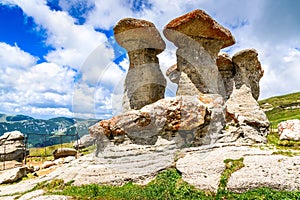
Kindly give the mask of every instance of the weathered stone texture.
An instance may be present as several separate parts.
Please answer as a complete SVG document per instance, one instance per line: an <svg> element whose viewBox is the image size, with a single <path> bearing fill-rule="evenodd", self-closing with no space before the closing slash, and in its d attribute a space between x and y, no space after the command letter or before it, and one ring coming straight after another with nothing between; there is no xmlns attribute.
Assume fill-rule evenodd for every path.
<svg viewBox="0 0 300 200"><path fill-rule="evenodd" d="M173 20L167 24L164 30L164 34L167 38L169 40L174 42L176 46L179 46L183 34L184 35L195 38L204 39L208 39L203 41L208 43L202 46L209 45L209 41L210 39L220 41L220 48L224 48L233 45L235 42L234 38L231 34L230 31L219 24L206 13L202 10L195 10L191 12L184 15ZM212 50L215 51L217 50Z"/></svg>
<svg viewBox="0 0 300 200"><path fill-rule="evenodd" d="M219 24L203 11L199 10L198 9L173 20L166 25L164 29L164 34L166 38L175 44L178 48L176 53L177 57L177 66L178 70L181 74L178 83L178 88L177 95L197 95L210 93L211 94L220 94L224 96L225 91L216 63L216 58L221 48L229 46L236 42L230 32Z"/></svg>
<svg viewBox="0 0 300 200"><path fill-rule="evenodd" d="M129 18L124 19L120 20L114 28L114 32L116 41L127 50L130 62L130 64L125 81L124 90L123 109L124 111L132 109L139 109L144 106L152 103L160 99L164 98L164 96L166 81L160 69L157 55L165 49L165 43L162 39L154 24L145 20Z"/></svg>
<svg viewBox="0 0 300 200"><path fill-rule="evenodd" d="M299 141L300 139L300 120L298 119L293 119L295 120L290 120L284 121L278 124L278 133L280 136L280 140L292 140Z"/></svg>
<svg viewBox="0 0 300 200"><path fill-rule="evenodd" d="M28 171L27 167L17 167L19 168L15 168L7 170L0 172L0 184L11 183L13 183L26 175Z"/></svg>
<svg viewBox="0 0 300 200"><path fill-rule="evenodd" d="M166 75L170 80L171 81L174 83L178 84L179 82L180 76L180 72L177 66L177 64L172 65L166 72Z"/></svg>
<svg viewBox="0 0 300 200"><path fill-rule="evenodd" d="M242 85L240 89L234 89L230 97L226 102L226 114L227 126L223 132L224 135L221 135L222 139L219 140L219 142L228 142L251 143L266 143L267 141L266 137L268 133L269 123L267 117L264 112L259 106L258 102L253 98L251 91L246 85Z"/></svg>
<svg viewBox="0 0 300 200"><path fill-rule="evenodd" d="M235 86L234 82L235 68L234 63L233 65L232 60L230 57L227 53L221 52L223 53L219 53L216 61L218 68L219 71L222 78L223 83L225 91L225 99L227 100L230 96L232 92L234 86Z"/></svg>
<svg viewBox="0 0 300 200"><path fill-rule="evenodd" d="M259 86L259 82L262 77L264 73L264 72L258 59L258 54L256 50L254 49L246 49L237 53L232 57L232 61L236 67L236 74L234 78L236 88L239 88L244 84L250 88L252 92L252 96L257 100L259 96L260 89Z"/></svg>
<svg viewBox="0 0 300 200"><path fill-rule="evenodd" d="M22 133L18 131L14 131L12 132L3 133L5 134L0 137L0 161L10 161L15 160L21 162L23 161L25 154L25 150L24 137Z"/></svg>
<svg viewBox="0 0 300 200"><path fill-rule="evenodd" d="M156 141L158 136L169 139L173 139L177 141L179 146L187 144L198 146L204 144L209 144L215 137L214 135L222 130L224 123L224 103L222 97L218 95L203 95L199 97L195 96L184 96L160 100L139 110L126 112L116 116L109 120L104 120L89 128L89 130L92 136L96 138L100 142L105 139L105 136L117 143L125 141L125 136L135 143L140 144L154 144Z"/></svg>

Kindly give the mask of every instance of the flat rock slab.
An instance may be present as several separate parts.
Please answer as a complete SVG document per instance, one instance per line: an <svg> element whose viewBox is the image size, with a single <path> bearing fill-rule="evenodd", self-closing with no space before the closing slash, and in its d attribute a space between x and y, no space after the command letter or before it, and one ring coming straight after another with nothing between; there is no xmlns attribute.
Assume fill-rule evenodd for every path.
<svg viewBox="0 0 300 200"><path fill-rule="evenodd" d="M267 187L279 190L300 190L300 156L289 157L281 155L248 155L250 156L245 156L244 161L245 167L233 173L229 181L227 186L229 191L239 192L243 192L251 189L255 189L261 187Z"/></svg>
<svg viewBox="0 0 300 200"><path fill-rule="evenodd" d="M0 196L12 194L18 192L22 193L31 189L38 183L44 181L50 181L54 179L62 179L66 182L74 180L74 185L92 184L91 183L110 185L122 185L130 181L139 184L146 184L153 180L160 171L175 165L178 170L182 173L182 179L199 189L203 190L216 192L218 188L221 175L225 168L224 159L238 159L243 157L245 166L232 174L228 182L227 187L228 191L241 192L261 187L268 187L281 190L300 190L300 156L289 157L281 155L272 155L273 150L262 150L258 148L243 146L223 146L219 145L202 147L196 147L177 150L175 142L160 139L155 145L147 145L125 144L117 146L113 145L109 146L97 157L93 154L88 155L72 161L58 168L51 173L37 178L24 181L11 185L0 186ZM68 198L60 196L59 198Z"/></svg>
<svg viewBox="0 0 300 200"><path fill-rule="evenodd" d="M227 190L240 193L253 189L264 187L281 190L300 190L300 156L291 157L280 155L272 155L273 151L271 150L261 150L257 148L253 148L244 146L240 147L234 146L229 147L215 148L206 150L199 148L191 148L186 150L186 155L178 160L176 164L177 169L182 173L182 179L199 189L216 192L219 185L221 175L225 168L224 159L238 159L242 157L244 158L244 167L232 174L227 185Z"/></svg>
<svg viewBox="0 0 300 200"><path fill-rule="evenodd" d="M192 148L186 149L186 155L178 160L176 164L176 168L182 173L182 177L185 181L199 189L203 190L216 192L218 188L221 175L225 168L224 160L229 158L232 159L238 159L247 155L265 154L268 152L263 152L258 149L246 147L237 147L233 146L231 147L227 147L206 149L200 148Z"/></svg>
<svg viewBox="0 0 300 200"><path fill-rule="evenodd" d="M66 182L74 180L74 185L90 184L92 183L114 185L122 185L130 181L140 184L146 184L155 178L158 172L169 167L174 166L174 157L176 149L176 145L174 141L168 141L160 138L155 145L142 145L130 144L117 146L113 145L109 146L101 153L97 157L93 154L79 158L59 168L50 174L46 175L49 179L62 179Z"/></svg>

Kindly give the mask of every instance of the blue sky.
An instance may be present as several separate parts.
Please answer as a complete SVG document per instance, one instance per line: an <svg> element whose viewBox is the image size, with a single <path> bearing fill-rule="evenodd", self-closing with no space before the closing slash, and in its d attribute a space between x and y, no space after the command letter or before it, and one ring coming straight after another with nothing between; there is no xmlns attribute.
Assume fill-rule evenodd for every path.
<svg viewBox="0 0 300 200"><path fill-rule="evenodd" d="M232 55L242 49L254 48L258 51L260 60L265 73L261 81L261 94L260 98L300 91L300 22L300 0L254 0L250 1L242 0L184 0L149 0L145 1L137 0L33 0L0 0L0 113L15 114L24 114L39 118L47 118L59 116L78 117L107 118L120 111L124 78L129 64L125 50L117 45L114 40L112 28L121 19L125 17L141 18L153 22L160 31L170 20L195 9L203 9L221 24L230 30L238 43L224 50ZM163 73L172 65L176 63L175 46L167 41L167 49L158 56ZM168 94L174 94L175 86L168 82Z"/></svg>

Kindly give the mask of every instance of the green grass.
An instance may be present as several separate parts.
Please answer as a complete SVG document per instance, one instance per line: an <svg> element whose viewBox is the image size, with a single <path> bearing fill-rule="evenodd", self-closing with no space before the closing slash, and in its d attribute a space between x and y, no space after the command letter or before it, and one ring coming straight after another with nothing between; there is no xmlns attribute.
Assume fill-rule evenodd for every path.
<svg viewBox="0 0 300 200"><path fill-rule="evenodd" d="M294 93L280 96L272 97L264 100L260 100L259 103L262 108L267 108L271 107L269 106L264 105L267 103L272 105L273 109L268 111L266 111L266 114L273 127L277 128L278 123L291 119L300 119L300 108L291 108L294 106L300 106L300 92L296 93Z"/></svg>
<svg viewBox="0 0 300 200"><path fill-rule="evenodd" d="M63 148L73 148L73 143L63 143L62 145L60 144L44 147L34 148L30 148L29 151L29 157L27 157L27 161L39 161L52 160L54 159L53 155L53 151L62 147ZM93 145L86 148L81 149L78 151L84 155L85 155L89 154L95 151L96 147L97 146Z"/></svg>
<svg viewBox="0 0 300 200"><path fill-rule="evenodd" d="M65 144L60 144L44 147L34 148L30 148L29 151L29 156L36 157L46 157L54 155L52 154L54 150L62 147L65 148L73 148L73 143L63 143Z"/></svg>
<svg viewBox="0 0 300 200"><path fill-rule="evenodd" d="M268 143L269 144L274 145L277 149L282 150L300 150L300 141L286 140L280 140L279 137L278 133L271 133L267 135Z"/></svg>
<svg viewBox="0 0 300 200"><path fill-rule="evenodd" d="M159 174L158 175L155 180L151 181L148 185L144 186L137 185L130 182L124 185L119 187L115 186L102 186L95 184L84 185L79 187L77 186L72 186L68 183L65 185L61 180L55 180L49 183L44 183L37 186L36 189L45 189L50 194L57 194L75 197L77 199L129 199L127 200L136 199L212 199L211 193L206 193L202 191L196 189L192 186L189 185L181 179L180 173L175 169L168 169Z"/></svg>
<svg viewBox="0 0 300 200"><path fill-rule="evenodd" d="M276 151L271 154L276 155L283 155L291 157L298 155L300 155L300 153L298 152L293 152L289 150L283 151L285 150L278 150L280 151Z"/></svg>
<svg viewBox="0 0 300 200"><path fill-rule="evenodd" d="M166 199L176 199L180 200L189 199L217 200L242 199L246 200L255 199L267 200L280 199L300 199L300 191L278 191L267 188L261 188L245 192L240 194L227 191L226 188L219 189L217 195L210 192L201 191L189 185L183 181L179 172L175 169L169 169L158 174L157 178L145 186L140 186L132 183L128 183L123 186L103 186L95 184L92 184L80 186L71 186L72 182L64 183L64 180L53 180L49 183L44 182L37 185L33 190L44 189L49 194L56 194L70 196L74 199L82 200L89 199L94 200L98 199L115 200L136 200L141 199L145 200ZM242 158L237 160L233 160L229 159L225 160L226 169L222 176L227 178L235 171L239 169L243 166ZM219 187L223 187L222 182Z"/></svg>
<svg viewBox="0 0 300 200"><path fill-rule="evenodd" d="M232 173L244 167L244 163L243 162L244 158L241 158L236 160L230 159L228 159L224 160L225 165L225 169L221 176L219 187L219 190L226 190L227 188L227 183Z"/></svg>
<svg viewBox="0 0 300 200"><path fill-rule="evenodd" d="M266 103L273 105L273 107L283 106L288 107L286 106L300 105L300 92L296 93L293 93L280 96L277 96L262 100L259 101L259 104L262 105Z"/></svg>
<svg viewBox="0 0 300 200"><path fill-rule="evenodd" d="M280 122L292 119L300 119L300 109L286 109L278 107L279 108L274 108L273 110L267 111L265 112L269 120L276 129L277 127L277 126Z"/></svg>

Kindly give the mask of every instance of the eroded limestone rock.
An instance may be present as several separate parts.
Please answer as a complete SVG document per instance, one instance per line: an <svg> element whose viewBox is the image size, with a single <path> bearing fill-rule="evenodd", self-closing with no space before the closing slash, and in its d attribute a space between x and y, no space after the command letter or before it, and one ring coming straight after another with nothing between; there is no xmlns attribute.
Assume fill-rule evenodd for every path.
<svg viewBox="0 0 300 200"><path fill-rule="evenodd" d="M255 143L266 143L267 141L266 137L268 133L269 123L267 117L264 112L259 106L258 102L253 98L251 90L246 85L242 85L239 89L234 88L234 89L229 99L225 102L226 108L226 120L227 122L225 130L223 132L224 135L219 136L223 138L218 141L222 142Z"/></svg>
<svg viewBox="0 0 300 200"><path fill-rule="evenodd" d="M219 95L203 95L201 96L180 96L167 99L163 99L142 108L143 109L129 111L113 117L109 120L104 120L89 128L89 130L92 136L96 138L98 142L106 142L105 136L116 143L122 143L127 137L133 142L139 144L155 144L158 136L171 140L174 139L178 144L180 146L187 144L197 146L205 144L209 144L216 139L216 135L221 131L224 125L224 105L223 98Z"/></svg>
<svg viewBox="0 0 300 200"><path fill-rule="evenodd" d="M170 80L171 81L174 83L178 84L180 79L180 72L177 66L177 64L172 65L166 72L166 75Z"/></svg>
<svg viewBox="0 0 300 200"><path fill-rule="evenodd" d="M130 62L130 64L125 81L124 90L123 109L124 111L132 109L139 109L160 99L164 98L164 96L166 81L160 69L157 55L165 49L165 43L162 39L154 24L145 20L129 18L124 19L120 20L114 28L114 33L116 41L127 50Z"/></svg>
<svg viewBox="0 0 300 200"><path fill-rule="evenodd" d="M299 141L300 139L300 120L298 119L293 119L295 120L290 120L284 121L278 124L278 132L280 136L280 140L292 140Z"/></svg>
<svg viewBox="0 0 300 200"><path fill-rule="evenodd" d="M173 20L166 25L163 32L167 39L174 43L178 48L176 53L177 57L177 67L181 74L179 79L177 95L198 95L204 93L211 93L225 95L225 91L216 63L216 58L220 49L227 47L235 43L235 41L229 30L225 29L202 10L195 10ZM191 90L189 88L197 88L197 91Z"/></svg>
<svg viewBox="0 0 300 200"><path fill-rule="evenodd" d="M257 100L259 96L260 89L259 88L259 82L262 77L264 73L264 72L258 59L258 54L256 50L254 49L246 49L236 53L232 58L232 62L233 62L236 68L236 73L234 78L235 86L236 88L240 88L244 84L250 88L252 93L252 96Z"/></svg>

